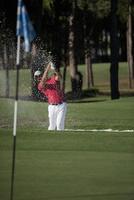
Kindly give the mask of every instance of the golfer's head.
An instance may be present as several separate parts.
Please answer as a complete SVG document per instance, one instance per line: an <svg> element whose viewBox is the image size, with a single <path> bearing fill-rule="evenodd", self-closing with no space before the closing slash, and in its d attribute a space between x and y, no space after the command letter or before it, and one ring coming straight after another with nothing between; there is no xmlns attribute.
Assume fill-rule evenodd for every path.
<svg viewBox="0 0 134 200"><path fill-rule="evenodd" d="M36 80L40 80L42 75L42 72L40 70L36 70L38 71L35 71L34 76L35 81Z"/></svg>

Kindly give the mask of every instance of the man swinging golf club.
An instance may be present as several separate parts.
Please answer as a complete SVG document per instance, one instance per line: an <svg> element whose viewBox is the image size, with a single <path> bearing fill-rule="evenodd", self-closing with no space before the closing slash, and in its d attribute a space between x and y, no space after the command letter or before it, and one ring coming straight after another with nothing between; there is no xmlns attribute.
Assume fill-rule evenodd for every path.
<svg viewBox="0 0 134 200"><path fill-rule="evenodd" d="M47 66L42 76L41 77L41 73L39 70L34 73L34 76L37 78L38 82L38 90L44 94L47 97L48 101L48 109L49 125L48 130L56 130L61 131L59 130L64 130L64 126L65 118L67 107L65 100L65 97L60 85L60 81L62 77L59 71L55 69L54 65L51 61Z"/></svg>

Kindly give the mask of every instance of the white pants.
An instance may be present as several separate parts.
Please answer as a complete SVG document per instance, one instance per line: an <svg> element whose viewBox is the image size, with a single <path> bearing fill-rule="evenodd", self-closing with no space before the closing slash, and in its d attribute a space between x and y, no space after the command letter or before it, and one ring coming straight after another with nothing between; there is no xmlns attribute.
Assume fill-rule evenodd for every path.
<svg viewBox="0 0 134 200"><path fill-rule="evenodd" d="M49 125L48 130L64 130L64 126L65 118L67 107L66 103L61 103L63 104L55 105L50 105L49 104L48 109Z"/></svg>

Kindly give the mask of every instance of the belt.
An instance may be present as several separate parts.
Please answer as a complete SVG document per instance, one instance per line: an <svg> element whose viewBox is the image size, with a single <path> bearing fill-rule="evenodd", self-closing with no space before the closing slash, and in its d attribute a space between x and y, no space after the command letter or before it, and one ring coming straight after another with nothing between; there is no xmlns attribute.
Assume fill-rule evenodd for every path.
<svg viewBox="0 0 134 200"><path fill-rule="evenodd" d="M57 103L49 103L49 105L59 105L63 103L64 102L61 102Z"/></svg>

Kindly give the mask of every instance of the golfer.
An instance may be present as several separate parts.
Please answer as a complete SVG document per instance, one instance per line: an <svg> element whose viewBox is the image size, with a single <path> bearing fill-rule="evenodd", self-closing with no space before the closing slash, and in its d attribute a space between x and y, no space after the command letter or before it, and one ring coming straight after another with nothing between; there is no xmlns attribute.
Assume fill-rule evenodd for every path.
<svg viewBox="0 0 134 200"><path fill-rule="evenodd" d="M54 68L53 63L50 62L47 66L42 77L41 78L41 73L40 71L36 71L34 75L37 79L39 83L38 84L38 90L46 96L48 100L48 109L49 125L48 130L56 130L61 131L59 130L64 130L64 126L65 118L67 107L65 100L64 94L62 89L61 88L60 81L62 77L60 73Z"/></svg>

